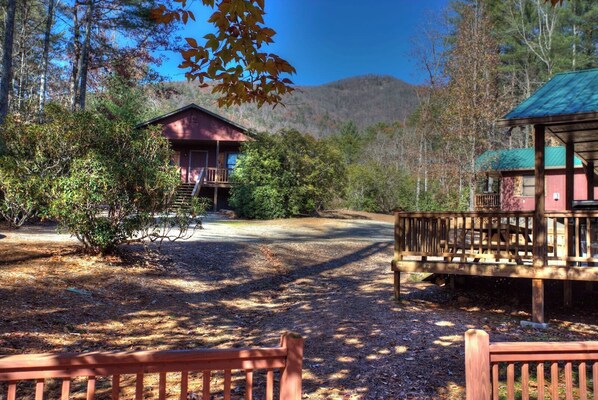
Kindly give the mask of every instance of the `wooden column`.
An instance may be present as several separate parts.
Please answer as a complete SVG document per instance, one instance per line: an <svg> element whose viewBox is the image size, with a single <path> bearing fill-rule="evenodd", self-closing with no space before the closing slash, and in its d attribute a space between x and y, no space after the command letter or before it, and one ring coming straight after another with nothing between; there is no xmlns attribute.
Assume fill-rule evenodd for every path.
<svg viewBox="0 0 598 400"><path fill-rule="evenodd" d="M545 125L534 125L535 168L535 205L533 227L533 268L541 268L545 267L547 258L547 230L545 214ZM544 323L544 284L542 279L532 279L532 320L536 323Z"/></svg>
<svg viewBox="0 0 598 400"><path fill-rule="evenodd" d="M565 210L572 210L572 207L574 199L574 146L573 142L567 142L566 145L565 175L566 180L565 205Z"/></svg>
<svg viewBox="0 0 598 400"><path fill-rule="evenodd" d="M400 271L395 270L397 264L402 258L402 243L404 243L405 237L404 239L405 232L403 219L400 218L399 213L395 210L394 243L394 257L392 265L393 265L394 285L394 297L396 301L400 300Z"/></svg>
<svg viewBox="0 0 598 400"><path fill-rule="evenodd" d="M220 151L220 147L219 140L217 140L216 143L216 164L214 165L218 168L221 166L219 165L218 165L220 158L219 159Z"/></svg>
<svg viewBox="0 0 598 400"><path fill-rule="evenodd" d="M594 161L588 161L585 168L587 184L587 200L595 200L594 192L595 182L595 166ZM591 291L593 290L593 282L586 282L586 290ZM590 245L588 242L588 249L590 249Z"/></svg>
<svg viewBox="0 0 598 400"><path fill-rule="evenodd" d="M214 188L213 205L213 210L214 212L218 211L218 188L216 185Z"/></svg>
<svg viewBox="0 0 598 400"><path fill-rule="evenodd" d="M287 348L287 357L285 367L281 370L280 379L280 391L279 400L302 400L302 370L303 354L304 340L300 335L292 333L285 333L281 339L281 347Z"/></svg>
<svg viewBox="0 0 598 400"><path fill-rule="evenodd" d="M574 193L574 143L570 141L566 143L565 175L566 190L565 195L565 210L569 211L573 209ZM564 306L566 308L570 308L572 304L572 285L571 281L563 280ZM574 228L566 230L569 232L569 237L565 238L569 243L572 243L572 236ZM564 223L569 224L569 219L565 217ZM568 261L566 265L571 265Z"/></svg>
<svg viewBox="0 0 598 400"><path fill-rule="evenodd" d="M216 150L215 167L217 168L215 172L215 179L217 183L219 180L219 172L218 168L220 168L219 162L220 158L219 156L220 154L220 144L219 140L216 140ZM213 206L213 210L214 212L218 211L218 186L214 187Z"/></svg>
<svg viewBox="0 0 598 400"><path fill-rule="evenodd" d="M393 272L394 278L394 298L396 301L400 300L400 271L395 271Z"/></svg>
<svg viewBox="0 0 598 400"><path fill-rule="evenodd" d="M465 369L466 391L466 400L491 400L491 392L489 342L489 336L485 331L469 329L465 334Z"/></svg>
<svg viewBox="0 0 598 400"><path fill-rule="evenodd" d="M587 181L587 200L594 200L594 185L595 187L594 180L595 173L594 171L595 167L594 165L594 161L588 161L585 168L586 175Z"/></svg>

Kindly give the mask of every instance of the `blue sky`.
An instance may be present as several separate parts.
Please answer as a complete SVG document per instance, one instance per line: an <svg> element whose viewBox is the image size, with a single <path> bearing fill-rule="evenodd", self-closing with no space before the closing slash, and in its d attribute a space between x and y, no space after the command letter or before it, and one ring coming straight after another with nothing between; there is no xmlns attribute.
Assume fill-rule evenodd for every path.
<svg viewBox="0 0 598 400"><path fill-rule="evenodd" d="M276 30L275 43L268 49L289 60L297 70L297 74L291 78L297 85L317 85L356 75L373 74L391 75L414 84L422 83L423 77L409 54L412 39L417 33L418 27L424 25L431 14L438 13L448 4L448 0L266 0L266 24ZM194 9L198 22L188 25L180 35L200 38L211 29L205 22L208 10L195 6ZM184 80L183 71L177 68L181 57L176 53L167 53L168 60L159 69L173 80Z"/></svg>

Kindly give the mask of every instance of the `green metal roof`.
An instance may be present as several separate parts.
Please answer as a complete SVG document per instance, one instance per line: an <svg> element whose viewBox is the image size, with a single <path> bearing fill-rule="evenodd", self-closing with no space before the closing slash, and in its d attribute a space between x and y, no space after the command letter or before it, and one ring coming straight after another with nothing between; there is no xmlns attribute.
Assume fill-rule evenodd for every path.
<svg viewBox="0 0 598 400"><path fill-rule="evenodd" d="M502 119L507 120L529 118L533 118L594 112L598 112L598 68L592 69L560 73L555 75L545 84L541 87L531 96L516 107Z"/></svg>
<svg viewBox="0 0 598 400"><path fill-rule="evenodd" d="M481 155L476 160L476 169L479 171L488 171L492 170L496 171L515 170L533 170L535 166L535 156L533 148L518 148L507 150L493 150L487 151ZM545 147L545 168L565 168L565 147ZM583 162L577 157L574 158L574 167L581 167Z"/></svg>

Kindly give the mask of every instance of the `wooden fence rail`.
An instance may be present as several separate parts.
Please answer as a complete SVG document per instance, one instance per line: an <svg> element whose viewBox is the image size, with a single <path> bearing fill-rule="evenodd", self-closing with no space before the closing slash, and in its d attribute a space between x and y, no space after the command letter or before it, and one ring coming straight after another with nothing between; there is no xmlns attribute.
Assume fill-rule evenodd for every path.
<svg viewBox="0 0 598 400"><path fill-rule="evenodd" d="M533 257L534 240L533 235L533 212L479 211L481 212L444 212L422 213L397 212L395 216L395 260L399 261L405 257L420 257L423 262L429 257L439 258L444 261L475 262L507 260L520 264L531 264ZM598 211L574 211L572 212L546 212L548 233L547 242L547 261L555 265L570 265L584 263L598 263Z"/></svg>
<svg viewBox="0 0 598 400"><path fill-rule="evenodd" d="M221 168L208 167L206 170L206 177L205 179L207 183L221 183L225 184L230 183L230 176L232 175L233 169Z"/></svg>
<svg viewBox="0 0 598 400"><path fill-rule="evenodd" d="M92 400L96 395L96 383L99 378L107 377L110 381L110 399L117 400L121 395L122 375L135 375L135 400L144 400L144 374L158 374L158 400L165 400L167 396L167 374L177 376L177 385L180 389L177 397L181 400L188 400L189 378L191 372L202 372L202 400L208 400L212 398L211 378L214 371L223 371L224 378L221 398L227 400L231 399L231 389L234 371L241 370L245 378L244 387L245 399L252 400L254 390L254 374L261 370L265 373L265 394L258 397L270 400L275 399L275 370L278 371L279 400L301 400L301 392L303 348L303 339L298 335L288 333L282 336L280 347L248 349L153 351L135 352L102 352L75 354L29 354L10 356L0 356L0 382L5 382L6 392L4 399L15 400L23 381L33 381L35 385L35 400L42 400L47 393L46 380L60 380L60 399L67 400L71 395L71 385L74 379L82 377L86 379L86 400Z"/></svg>
<svg viewBox="0 0 598 400"><path fill-rule="evenodd" d="M545 399L546 394L551 399L583 400L598 399L598 342L518 342L490 343L488 334L483 331L471 329L465 333L465 343L466 395L466 400L496 400L501 399L514 400Z"/></svg>
<svg viewBox="0 0 598 400"><path fill-rule="evenodd" d="M482 194L476 194L474 198L474 205L475 209L480 210L500 209L501 204L500 203L500 194L496 193L484 193Z"/></svg>

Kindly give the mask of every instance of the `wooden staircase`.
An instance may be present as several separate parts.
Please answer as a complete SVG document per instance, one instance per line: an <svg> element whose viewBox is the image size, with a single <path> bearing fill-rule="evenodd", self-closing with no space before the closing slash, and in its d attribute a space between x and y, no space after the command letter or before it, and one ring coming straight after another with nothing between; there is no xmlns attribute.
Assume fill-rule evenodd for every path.
<svg viewBox="0 0 598 400"><path fill-rule="evenodd" d="M191 206L191 200L193 196L193 192L195 184L191 183L183 183L179 185L176 191L173 204L173 209L179 209Z"/></svg>
<svg viewBox="0 0 598 400"><path fill-rule="evenodd" d="M192 198L198 196L201 188L201 184L204 180L205 174L205 169L202 169L199 175L196 183L181 183L178 187L176 191L173 206L174 209L177 210L190 207L192 202Z"/></svg>

